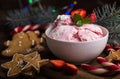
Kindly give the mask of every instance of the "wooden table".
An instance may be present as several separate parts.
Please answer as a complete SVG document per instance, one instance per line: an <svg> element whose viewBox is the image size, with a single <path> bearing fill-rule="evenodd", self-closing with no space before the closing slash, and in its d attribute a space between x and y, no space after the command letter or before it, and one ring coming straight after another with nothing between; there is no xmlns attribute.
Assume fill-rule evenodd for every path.
<svg viewBox="0 0 120 79"><path fill-rule="evenodd" d="M112 76L105 77L99 76L94 75L85 71L80 68L80 66L78 66L79 70L77 75L67 75L65 74L61 71L57 71L52 68L51 64L47 64L46 66L42 67L41 66L41 70L40 73L35 75L33 78L34 79L120 79L120 74ZM6 31L6 29L2 27L0 27L0 52L4 49L3 42L7 40L7 38L8 40L10 36L9 35L9 31ZM42 58L47 58L51 59L56 58L48 49L46 52L44 52L41 54ZM8 79L6 76L7 71L6 71L2 68L0 66L0 79ZM0 64L4 62L9 61L10 59L2 57L1 55L0 58ZM20 76L16 78L14 79L30 79L30 78L22 76ZM89 64L93 64L92 65L96 64L95 60L94 60Z"/></svg>

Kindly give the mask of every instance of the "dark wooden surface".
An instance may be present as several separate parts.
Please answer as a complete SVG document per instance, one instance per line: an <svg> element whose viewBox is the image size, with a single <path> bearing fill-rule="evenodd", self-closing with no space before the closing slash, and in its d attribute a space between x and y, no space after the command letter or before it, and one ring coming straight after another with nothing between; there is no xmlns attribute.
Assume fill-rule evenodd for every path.
<svg viewBox="0 0 120 79"><path fill-rule="evenodd" d="M97 76L87 72L81 69L80 66L78 66L79 70L77 75L68 75L64 73L61 71L57 71L53 68L52 68L51 64L47 64L46 66L42 67L39 74L37 74L32 78L31 79L120 79L120 74L112 76L105 77L101 76ZM1 27L3 28L0 27L0 52L4 49L3 42L10 38L9 31L5 31L5 28ZM52 56L52 53L48 50L44 51L46 52L41 53L42 58L57 59L53 54ZM0 67L0 79L10 79L6 77L7 71ZM10 60L9 58L2 57L0 54L0 64L1 64ZM16 78L12 78L15 79L29 79L31 78L29 77L21 76L21 75ZM96 60L92 60L90 64L92 65L96 65Z"/></svg>

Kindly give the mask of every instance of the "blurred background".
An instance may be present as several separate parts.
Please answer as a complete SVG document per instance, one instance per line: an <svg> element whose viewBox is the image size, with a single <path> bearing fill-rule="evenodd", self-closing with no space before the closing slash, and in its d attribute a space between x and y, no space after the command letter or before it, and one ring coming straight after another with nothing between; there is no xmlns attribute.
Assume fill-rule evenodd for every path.
<svg viewBox="0 0 120 79"><path fill-rule="evenodd" d="M83 8L89 11L90 11L94 8L99 7L97 6L101 6L105 4L112 3L116 1L118 5L119 3L120 5L120 0L39 0L41 4L45 6L49 6L49 5L53 6L58 9L60 9L65 6L68 6L74 1L78 2L77 3L75 7L74 8L74 9L79 8ZM16 9L24 8L25 6L31 4L28 2L33 1L39 1L37 0L0 0L0 11L5 11L9 10Z"/></svg>
<svg viewBox="0 0 120 79"><path fill-rule="evenodd" d="M63 14L69 11L70 12L73 10L81 8L85 9L87 12L87 13L91 13L92 12L94 8L100 7L106 4L113 4L115 1L118 7L119 5L120 7L119 3L120 5L120 0L0 0L0 19L4 18L5 16L5 12L10 12L8 11L15 10L26 9L28 6L33 7L37 6L42 7L40 6L44 7L48 7L50 6L54 7L53 11L55 12L55 10L57 10L59 14Z"/></svg>

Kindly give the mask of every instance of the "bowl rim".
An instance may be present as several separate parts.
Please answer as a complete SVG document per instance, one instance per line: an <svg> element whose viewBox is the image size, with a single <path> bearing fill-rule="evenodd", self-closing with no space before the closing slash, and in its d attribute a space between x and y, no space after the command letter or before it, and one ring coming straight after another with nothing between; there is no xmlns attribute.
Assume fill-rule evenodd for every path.
<svg viewBox="0 0 120 79"><path fill-rule="evenodd" d="M76 43L74 44L79 43L89 43L99 41L109 37L109 33L108 29L100 25L97 26L101 28L102 28L106 31L106 35L105 35L101 38L93 40L87 41L77 41L79 42L75 41L66 41L54 39L48 36L47 32L51 29L53 29L54 25L55 24L49 24L47 29L45 30L45 34L47 38L46 39L48 38L55 41L59 42L68 43ZM96 23L95 25L97 25Z"/></svg>

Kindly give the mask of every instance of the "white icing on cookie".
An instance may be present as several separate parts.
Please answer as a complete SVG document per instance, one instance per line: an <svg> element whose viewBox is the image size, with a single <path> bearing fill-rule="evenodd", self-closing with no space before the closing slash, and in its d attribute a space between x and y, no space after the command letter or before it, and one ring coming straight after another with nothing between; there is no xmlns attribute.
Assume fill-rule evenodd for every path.
<svg viewBox="0 0 120 79"><path fill-rule="evenodd" d="M32 45L35 45L35 40L32 40Z"/></svg>
<svg viewBox="0 0 120 79"><path fill-rule="evenodd" d="M30 48L25 50L27 51L28 52L29 52L33 49Z"/></svg>
<svg viewBox="0 0 120 79"><path fill-rule="evenodd" d="M7 47L8 45L9 47L10 41L9 39L6 43Z"/></svg>
<svg viewBox="0 0 120 79"><path fill-rule="evenodd" d="M8 49L7 48L6 53L9 53L11 51Z"/></svg>
<svg viewBox="0 0 120 79"><path fill-rule="evenodd" d="M23 38L23 36L19 36L19 38Z"/></svg>
<svg viewBox="0 0 120 79"><path fill-rule="evenodd" d="M23 66L23 61L21 60L22 61L18 61L16 66L18 66L23 67L24 65Z"/></svg>
<svg viewBox="0 0 120 79"><path fill-rule="evenodd" d="M19 41L19 46L22 46L22 41Z"/></svg>

